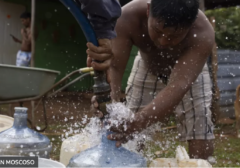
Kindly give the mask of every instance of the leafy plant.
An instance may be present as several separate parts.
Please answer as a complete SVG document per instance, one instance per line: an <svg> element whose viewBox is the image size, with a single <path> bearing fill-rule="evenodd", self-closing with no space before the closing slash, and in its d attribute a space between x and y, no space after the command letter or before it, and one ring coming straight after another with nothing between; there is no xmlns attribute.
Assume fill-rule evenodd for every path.
<svg viewBox="0 0 240 168"><path fill-rule="evenodd" d="M231 7L229 8L222 8L211 10L206 11L205 13L207 16L208 17L214 17L215 19L216 29L215 27L216 35L216 41L219 49L231 49L240 50L240 8L238 7Z"/></svg>

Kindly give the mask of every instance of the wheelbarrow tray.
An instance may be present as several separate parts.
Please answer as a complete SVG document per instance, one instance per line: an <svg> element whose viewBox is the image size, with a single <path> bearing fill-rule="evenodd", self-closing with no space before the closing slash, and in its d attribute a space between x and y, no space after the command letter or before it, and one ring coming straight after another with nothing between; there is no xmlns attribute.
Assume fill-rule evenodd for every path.
<svg viewBox="0 0 240 168"><path fill-rule="evenodd" d="M6 65L0 64L0 101L1 101L26 98L35 97L43 94L49 90L54 84L57 76L61 72L46 69L27 67L19 67L10 65Z"/></svg>

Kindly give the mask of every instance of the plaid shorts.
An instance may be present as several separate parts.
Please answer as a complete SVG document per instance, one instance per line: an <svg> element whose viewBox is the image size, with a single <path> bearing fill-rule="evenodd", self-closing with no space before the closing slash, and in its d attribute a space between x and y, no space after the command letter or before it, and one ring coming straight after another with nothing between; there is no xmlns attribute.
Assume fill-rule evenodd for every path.
<svg viewBox="0 0 240 168"><path fill-rule="evenodd" d="M176 108L174 112L176 116L177 122L177 127L179 135L179 139L182 141L198 139L196 140L207 140L214 139L213 128L213 124L211 120L211 111L210 109L212 97L212 85L207 64L205 64L204 68L190 89L185 95L182 100ZM166 87L167 83L167 77L161 76L161 77L153 75L149 72L147 67L139 54L135 59L130 76L129 75L128 84L126 90L126 104L128 108L135 112L139 111L151 102L160 91Z"/></svg>

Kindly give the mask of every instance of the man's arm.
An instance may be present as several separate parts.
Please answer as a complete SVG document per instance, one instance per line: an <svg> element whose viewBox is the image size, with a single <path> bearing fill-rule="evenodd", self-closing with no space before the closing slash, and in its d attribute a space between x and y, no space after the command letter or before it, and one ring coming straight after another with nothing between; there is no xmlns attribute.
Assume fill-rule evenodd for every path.
<svg viewBox="0 0 240 168"><path fill-rule="evenodd" d="M111 84L111 96L113 100L118 101L120 100L121 90L121 84L123 75L128 61L130 56L131 51L133 44L131 37L131 33L129 33L133 31L133 28L131 24L131 16L129 16L128 12L124 12L124 16L123 14L118 20L116 26L116 31L118 36L114 39L112 41L112 48L114 57L113 57L109 71L109 77L111 81L110 86Z"/></svg>
<svg viewBox="0 0 240 168"><path fill-rule="evenodd" d="M20 43L21 44L23 42L11 34L10 35L12 38L16 43Z"/></svg>
<svg viewBox="0 0 240 168"><path fill-rule="evenodd" d="M81 4L82 11L88 14L88 18L90 22L94 29L98 39L112 39L116 37L116 32L114 31L115 23L116 25L116 20L120 17L121 13L121 7L118 1L119 0L78 0Z"/></svg>
<svg viewBox="0 0 240 168"><path fill-rule="evenodd" d="M178 62L174 67L171 74L168 85L164 88L150 104L143 109L142 114L146 120L145 122L146 126L154 123L159 121L163 122L165 118L172 114L172 113L176 107L182 99L186 93L191 87L201 72L207 60L210 55L214 40L215 39L211 39L211 41L197 42L193 46L188 48L183 55L178 61Z"/></svg>

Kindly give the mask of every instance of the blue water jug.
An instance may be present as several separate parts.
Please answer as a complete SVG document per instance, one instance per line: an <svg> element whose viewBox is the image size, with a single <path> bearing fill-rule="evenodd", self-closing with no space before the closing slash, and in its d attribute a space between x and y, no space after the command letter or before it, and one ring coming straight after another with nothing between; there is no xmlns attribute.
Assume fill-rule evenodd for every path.
<svg viewBox="0 0 240 168"><path fill-rule="evenodd" d="M3 155L9 155L30 156L37 156L43 158L49 158L49 155L52 148L50 141L47 137L27 127L27 108L17 107L15 108L14 119L14 123L12 127L0 133L0 156Z"/></svg>
<svg viewBox="0 0 240 168"><path fill-rule="evenodd" d="M88 149L72 157L67 167L69 168L72 167L147 167L147 163L145 159L141 156L122 147L117 148L115 145L115 141L108 140L106 136L110 134L110 132L106 131L105 132L102 137L102 140L100 144L94 147Z"/></svg>

